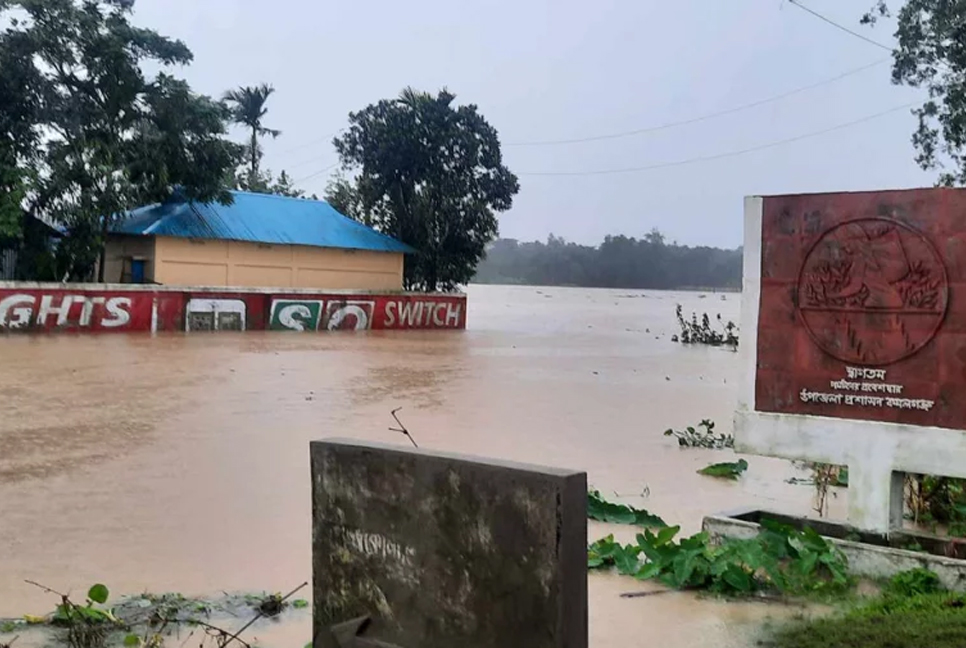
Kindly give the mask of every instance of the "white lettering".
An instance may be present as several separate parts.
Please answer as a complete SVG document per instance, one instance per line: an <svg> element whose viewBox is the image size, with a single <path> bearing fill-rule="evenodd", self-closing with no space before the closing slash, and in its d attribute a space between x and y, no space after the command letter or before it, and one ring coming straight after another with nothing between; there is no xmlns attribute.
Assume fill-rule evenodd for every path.
<svg viewBox="0 0 966 648"><path fill-rule="evenodd" d="M11 328L18 328L28 325L33 312L33 307L35 303L35 297L24 294L15 294L0 300L0 327L7 326Z"/></svg>
<svg viewBox="0 0 966 648"><path fill-rule="evenodd" d="M375 557L394 560L407 567L412 567L415 559L415 552L414 548L402 545L380 534L348 529L345 533L345 539L348 545L357 551L369 557Z"/></svg>
<svg viewBox="0 0 966 648"><path fill-rule="evenodd" d="M49 316L56 315L56 326L63 326L67 324L69 312L73 302L73 296L67 295L62 296L60 302L60 306L54 306L55 295L42 295L37 317L37 322L38 326L45 326Z"/></svg>
<svg viewBox="0 0 966 648"><path fill-rule="evenodd" d="M805 403L817 403L836 404L843 403L848 406L885 407L900 409L915 409L923 411L930 411L936 403L931 400L876 396L863 394L828 394L810 391L804 388L799 393L800 400ZM872 383L862 383L862 392L882 392L900 394L904 386L899 385ZM834 381L830 384L834 388L839 388L838 382Z"/></svg>
<svg viewBox="0 0 966 648"><path fill-rule="evenodd" d="M398 305L396 302L389 301L386 306L386 316L385 325L387 328L391 328L395 325L396 319L396 314L395 312Z"/></svg>
<svg viewBox="0 0 966 648"><path fill-rule="evenodd" d="M332 314L329 320L328 326L328 330L338 330L345 318L351 315L356 317L355 330L367 330L369 327L369 318L365 309L357 305L350 304L342 307Z"/></svg>
<svg viewBox="0 0 966 648"><path fill-rule="evenodd" d="M89 297L79 296L74 298L75 301L82 300L82 305L79 323L80 326L88 326L90 325L95 305L102 305L106 302L104 297Z"/></svg>
<svg viewBox="0 0 966 648"><path fill-rule="evenodd" d="M278 318L279 324L289 329L297 331L306 331L306 323L312 319L312 313L308 306L301 304L291 304L282 308L278 313Z"/></svg>
<svg viewBox="0 0 966 648"><path fill-rule="evenodd" d="M419 323L422 312L422 302L407 302L396 304L400 314L399 319L401 325L408 325L410 328Z"/></svg>
<svg viewBox="0 0 966 648"><path fill-rule="evenodd" d="M106 328L116 328L124 326L130 322L131 318L129 310L132 304L132 299L124 297L115 297L107 300L106 305L106 309L110 317L102 320L100 325Z"/></svg>
<svg viewBox="0 0 966 648"><path fill-rule="evenodd" d="M461 313L461 305L457 304L448 304L447 307L446 322L446 326L458 327Z"/></svg>
<svg viewBox="0 0 966 648"><path fill-rule="evenodd" d="M851 367L846 367L846 371L849 378L863 378L871 380L885 380L886 375L886 371L882 369L875 369Z"/></svg>

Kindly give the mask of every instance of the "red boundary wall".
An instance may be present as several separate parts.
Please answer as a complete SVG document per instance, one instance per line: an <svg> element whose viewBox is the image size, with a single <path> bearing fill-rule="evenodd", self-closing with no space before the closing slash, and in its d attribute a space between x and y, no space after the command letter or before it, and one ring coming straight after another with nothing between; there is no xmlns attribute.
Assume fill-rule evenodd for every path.
<svg viewBox="0 0 966 648"><path fill-rule="evenodd" d="M49 284L0 282L0 332L11 331L133 332L139 331L272 330L317 331L346 330L463 329L466 325L466 295L460 294L390 293L222 288L78 284Z"/></svg>

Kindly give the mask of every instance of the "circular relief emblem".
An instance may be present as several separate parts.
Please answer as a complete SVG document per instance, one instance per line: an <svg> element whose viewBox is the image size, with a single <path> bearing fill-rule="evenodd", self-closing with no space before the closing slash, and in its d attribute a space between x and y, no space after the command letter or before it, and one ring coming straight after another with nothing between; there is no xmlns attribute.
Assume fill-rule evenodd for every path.
<svg viewBox="0 0 966 648"><path fill-rule="evenodd" d="M867 218L842 223L827 230L807 253L799 274L798 291L798 313L814 342L826 353L845 362L870 366L887 365L915 354L933 338L942 323L948 305L948 286L945 268L934 246L922 233L900 222L883 218Z"/></svg>

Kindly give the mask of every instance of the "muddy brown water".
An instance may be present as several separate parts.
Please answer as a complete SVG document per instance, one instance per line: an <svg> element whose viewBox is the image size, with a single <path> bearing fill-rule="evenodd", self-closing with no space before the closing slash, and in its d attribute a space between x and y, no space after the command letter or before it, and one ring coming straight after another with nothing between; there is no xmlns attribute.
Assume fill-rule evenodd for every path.
<svg viewBox="0 0 966 648"><path fill-rule="evenodd" d="M587 470L592 487L657 513L689 533L699 531L702 515L751 504L797 514L810 513L811 489L784 481L803 474L784 461L749 456L747 476L733 483L700 476L694 471L713 461L729 461L730 451L681 450L661 432L710 418L728 432L739 376L738 355L724 349L686 348L673 343L675 305L738 320L740 295L521 287L471 286L468 329L464 332L411 332L305 335L264 332L178 335L0 336L0 618L49 611L57 601L22 581L27 578L82 593L92 582L106 582L115 593L175 591L200 595L231 591L286 591L310 577L310 509L308 441L327 436L406 442L387 430L394 407L422 447ZM591 646L602 648L638 645L738 647L753 644L766 618L786 618L797 610L764 603L723 603L680 592L627 600L618 594L654 587L616 576L590 575ZM311 636L307 612L281 624L261 623L251 635L267 646L302 646ZM591 539L613 532L630 540L634 530L592 523ZM832 503L833 513L844 511L844 494Z"/></svg>

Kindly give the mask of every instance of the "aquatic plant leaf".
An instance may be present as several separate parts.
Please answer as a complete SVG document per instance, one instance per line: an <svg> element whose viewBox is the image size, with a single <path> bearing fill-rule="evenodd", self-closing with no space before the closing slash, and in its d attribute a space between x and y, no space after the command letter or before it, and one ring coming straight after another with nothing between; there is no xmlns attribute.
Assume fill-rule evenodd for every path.
<svg viewBox="0 0 966 648"><path fill-rule="evenodd" d="M700 474L713 477L730 479L734 480L747 470L748 466L747 460L740 459L736 462L725 462L712 464L704 468L697 471Z"/></svg>
<svg viewBox="0 0 966 648"><path fill-rule="evenodd" d="M108 588L102 584L96 584L91 587L88 593L88 598L98 604L104 604L108 600L109 594Z"/></svg>

